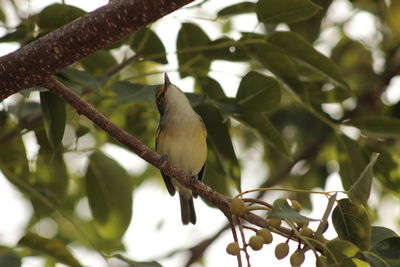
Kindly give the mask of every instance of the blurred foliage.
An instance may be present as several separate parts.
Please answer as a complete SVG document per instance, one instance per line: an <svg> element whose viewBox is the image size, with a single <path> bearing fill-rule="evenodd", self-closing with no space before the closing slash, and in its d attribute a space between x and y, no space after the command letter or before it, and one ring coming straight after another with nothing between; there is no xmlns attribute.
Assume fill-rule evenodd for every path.
<svg viewBox="0 0 400 267"><path fill-rule="evenodd" d="M317 188L324 190L327 178L334 173L339 173L344 189L349 191L349 199L339 200L332 214L333 223L339 238L326 244L329 251L328 262L338 266L362 266L355 263L366 262L378 266L400 266L400 237L388 228L371 226L373 210L380 206L367 206L372 176L377 178L375 197L378 204L388 193L400 198L400 103L387 98L388 87L400 73L400 1L348 0L354 16L363 11L373 17L377 34L373 41L352 38L345 29L349 20L331 21L333 0L259 0L254 2L244 1L216 10L212 32L197 19L181 23L173 53L165 48L168 32L159 32L151 25L57 73L59 79L111 120L153 149L158 117L153 98L168 63L167 55L177 58L178 65L175 70L181 78L190 77L195 81L194 93L186 94L195 109L203 118L208 131L209 154L205 182L219 192L230 196L240 188L243 180L253 178L241 176L241 167L248 161L241 154L255 146L264 147L262 159L269 173L257 183L261 186L274 186L310 190ZM3 103L0 109L0 171L30 201L35 211L18 248L0 247L0 266L21 266L21 258L28 255L41 255L47 259L47 267L59 262L80 267L66 245L73 243L103 253L112 253L125 250L121 239L131 221L132 211L132 194L145 180L154 179L161 183L159 172L150 165L141 173L132 174L123 168L117 156L110 158L103 153L105 144L121 145L75 112L72 108L42 88L31 88L21 92L14 102ZM19 24L11 27L11 20L2 1L0 7L0 24L6 31L0 38L0 43L17 43L22 46L85 14L82 9L64 4L52 4L35 14L19 18ZM245 66L235 97L223 86L217 72L213 76L213 62L222 61ZM44 218L53 218L59 229L53 238L44 238L34 231L33 225ZM286 203L278 200L271 216L308 221L304 216L294 213ZM243 15L252 15L260 21L257 27L240 32L234 29L235 22L243 20ZM41 147L36 154L28 159L22 136L30 132L35 133L31 139ZM92 215L92 219L82 218L76 212L78 202L88 200ZM66 160L66 154L81 157L87 162L83 170L77 171ZM308 209L313 209L308 194L289 193L290 198L295 198ZM315 48L326 41L322 37L331 32L328 53L321 53ZM155 262L137 262L116 255L133 266L160 266ZM202 4L217 0L209 0L189 9L195 14L202 11ZM17 14L23 14L17 4L23 1L10 1ZM29 96L40 91L40 100ZM277 31L277 26L286 26L287 31ZM233 76L238 71L224 70Z"/></svg>

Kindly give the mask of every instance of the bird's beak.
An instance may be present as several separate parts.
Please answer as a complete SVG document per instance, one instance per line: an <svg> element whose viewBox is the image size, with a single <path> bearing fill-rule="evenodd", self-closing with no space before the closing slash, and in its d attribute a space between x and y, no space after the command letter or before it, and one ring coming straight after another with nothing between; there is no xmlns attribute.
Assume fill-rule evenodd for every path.
<svg viewBox="0 0 400 267"><path fill-rule="evenodd" d="M169 88L167 87L171 84L168 76L166 72L164 75L164 87L167 88Z"/></svg>

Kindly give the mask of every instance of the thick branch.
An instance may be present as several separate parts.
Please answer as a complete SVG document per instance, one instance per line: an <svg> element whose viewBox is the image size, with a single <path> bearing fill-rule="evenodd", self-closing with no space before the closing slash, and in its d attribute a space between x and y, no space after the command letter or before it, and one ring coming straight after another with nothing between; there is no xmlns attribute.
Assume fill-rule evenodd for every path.
<svg viewBox="0 0 400 267"><path fill-rule="evenodd" d="M194 0L124 0L122 1L111 1L109 4L83 16L72 22L21 48L14 52L0 58L0 100L1 100L23 89L39 85L41 82L52 74L97 51L108 46L124 37L130 33L147 25L189 3Z"/></svg>

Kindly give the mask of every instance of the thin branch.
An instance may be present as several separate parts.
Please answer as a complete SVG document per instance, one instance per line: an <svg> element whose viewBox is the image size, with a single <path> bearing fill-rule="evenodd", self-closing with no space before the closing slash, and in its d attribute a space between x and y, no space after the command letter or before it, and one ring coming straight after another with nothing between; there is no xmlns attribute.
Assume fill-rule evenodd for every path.
<svg viewBox="0 0 400 267"><path fill-rule="evenodd" d="M140 58L140 54L136 54L130 57L129 57L123 61L119 64L110 69L104 76L103 78L105 79L109 79L110 78L127 66L134 62L135 62Z"/></svg>
<svg viewBox="0 0 400 267"><path fill-rule="evenodd" d="M233 236L234 241L238 244L239 244L239 240L237 234L234 222L233 221L233 216L229 217L228 216L229 223L231 230L231 232ZM238 253L237 258L238 263L238 267L242 267L242 264L241 255L242 254Z"/></svg>
<svg viewBox="0 0 400 267"><path fill-rule="evenodd" d="M272 205L266 202L259 199L251 198L243 198L241 199L245 202L253 203L257 203L270 209L272 209Z"/></svg>
<svg viewBox="0 0 400 267"><path fill-rule="evenodd" d="M241 234L241 237L243 246L243 250L245 254L248 266L249 267L251 267L250 260L250 256L247 250L248 245L246 241L245 235L243 230L243 226L241 220L241 218L237 216L234 216L235 220L236 219L240 234Z"/></svg>

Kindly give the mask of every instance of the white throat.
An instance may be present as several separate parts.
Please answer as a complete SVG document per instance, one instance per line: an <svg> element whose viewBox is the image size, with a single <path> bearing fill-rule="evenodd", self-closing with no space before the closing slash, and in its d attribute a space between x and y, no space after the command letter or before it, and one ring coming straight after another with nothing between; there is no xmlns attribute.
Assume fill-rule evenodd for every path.
<svg viewBox="0 0 400 267"><path fill-rule="evenodd" d="M187 98L181 90L175 86L171 84L168 88L166 92L166 101L167 105L166 110L167 108L166 114L175 115L175 113L179 113L181 117L186 115L189 116L197 115L192 108L191 104L190 103Z"/></svg>

